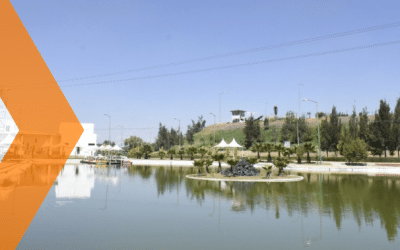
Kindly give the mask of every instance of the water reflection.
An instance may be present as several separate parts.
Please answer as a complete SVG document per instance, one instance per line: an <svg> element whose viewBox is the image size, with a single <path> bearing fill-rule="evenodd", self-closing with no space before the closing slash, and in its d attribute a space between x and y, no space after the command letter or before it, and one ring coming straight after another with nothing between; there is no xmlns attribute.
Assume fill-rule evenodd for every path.
<svg viewBox="0 0 400 250"><path fill-rule="evenodd" d="M336 225L337 230L341 230L343 218L354 218L360 229L363 223L368 226L373 226L374 222L378 220L387 233L388 240L393 240L397 234L397 230L400 226L400 178L374 177L359 175L298 174L304 176L304 181L292 183L251 183L229 182L218 182L194 180L185 178L185 175L195 173L194 169L190 168L152 167L131 167L128 172L131 176L138 175L144 179L149 179L154 172L158 196L163 195L167 192L179 191L181 184L185 184L186 194L189 199L194 199L201 205L206 199L217 198L231 201L231 211L242 212L248 210L252 212L256 209L262 208L274 212L275 218L279 219L282 212L286 212L291 218L295 212L307 217L311 213L317 213L323 216L333 218Z"/></svg>

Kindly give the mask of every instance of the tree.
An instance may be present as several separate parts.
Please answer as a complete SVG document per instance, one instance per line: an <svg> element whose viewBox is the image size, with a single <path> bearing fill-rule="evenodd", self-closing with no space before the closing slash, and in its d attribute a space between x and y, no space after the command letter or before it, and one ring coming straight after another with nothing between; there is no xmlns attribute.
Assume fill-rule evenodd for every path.
<svg viewBox="0 0 400 250"><path fill-rule="evenodd" d="M278 111L278 107L276 106L274 106L274 110L275 118L277 118Z"/></svg>
<svg viewBox="0 0 400 250"><path fill-rule="evenodd" d="M265 116L264 123L264 130L268 130L269 128L269 119L266 117Z"/></svg>
<svg viewBox="0 0 400 250"><path fill-rule="evenodd" d="M162 148L164 147L161 147L158 152L159 157L162 159L164 159L162 158L166 155L166 151Z"/></svg>
<svg viewBox="0 0 400 250"><path fill-rule="evenodd" d="M284 120L284 123L281 130L282 132L281 142L287 141L291 141L292 142L297 141L297 123L295 115L293 111L288 111Z"/></svg>
<svg viewBox="0 0 400 250"><path fill-rule="evenodd" d="M261 167L266 170L266 177L264 178L270 178L270 177L272 166L268 166L264 167Z"/></svg>
<svg viewBox="0 0 400 250"><path fill-rule="evenodd" d="M358 137L366 142L368 142L369 135L369 131L368 126L369 121L367 108L365 107L362 112L359 113L359 122Z"/></svg>
<svg viewBox="0 0 400 250"><path fill-rule="evenodd" d="M341 133L340 140L337 146L338 152L339 150L340 155L344 156L344 152L345 146L346 145L350 143L352 139L350 135L349 129L347 127L343 127Z"/></svg>
<svg viewBox="0 0 400 250"><path fill-rule="evenodd" d="M201 156L202 159L203 157L207 152L207 148L205 146L201 146L198 150L198 152Z"/></svg>
<svg viewBox="0 0 400 250"><path fill-rule="evenodd" d="M179 149L177 153L179 156L180 154L180 159L183 160L183 156L185 152L185 150L183 147Z"/></svg>
<svg viewBox="0 0 400 250"><path fill-rule="evenodd" d="M150 157L150 153L154 151L153 147L148 143L144 143L146 144L143 144L142 148L144 156L145 159L149 159Z"/></svg>
<svg viewBox="0 0 400 250"><path fill-rule="evenodd" d="M212 155L212 158L214 161L218 161L219 165L218 166L218 172L221 172L222 170L221 161L224 160L225 156L224 154L217 152L216 153Z"/></svg>
<svg viewBox="0 0 400 250"><path fill-rule="evenodd" d="M192 125L188 125L187 133L186 134L186 138L187 140L191 145L194 141L194 134L199 132L205 128L206 121L204 119L203 121L203 116L199 116L198 119L197 124L193 119L192 121Z"/></svg>
<svg viewBox="0 0 400 250"><path fill-rule="evenodd" d="M301 164L301 158L304 154L306 152L304 146L302 145L300 145L295 148L295 152L298 158L298 164Z"/></svg>
<svg viewBox="0 0 400 250"><path fill-rule="evenodd" d="M103 145L108 145L115 146L115 142L111 141L111 144L109 140L105 140L103 143Z"/></svg>
<svg viewBox="0 0 400 250"><path fill-rule="evenodd" d="M129 147L129 150L143 144L143 140L139 137L135 136L130 136L130 137L124 140L124 145Z"/></svg>
<svg viewBox="0 0 400 250"><path fill-rule="evenodd" d="M198 175L201 175L201 168L203 168L204 164L204 160L202 159L198 160L194 160L194 168L195 166L198 170Z"/></svg>
<svg viewBox="0 0 400 250"><path fill-rule="evenodd" d="M315 153L316 151L316 147L311 143L306 143L303 145L304 149L304 150L307 154L307 163L311 163L310 153Z"/></svg>
<svg viewBox="0 0 400 250"><path fill-rule="evenodd" d="M169 133L166 127L161 122L159 125L159 129L157 138L155 144L156 151L157 150L161 147L168 150L170 147L170 140L169 142L170 137Z"/></svg>
<svg viewBox="0 0 400 250"><path fill-rule="evenodd" d="M394 148L397 148L398 157L400 157L399 150L400 152L400 97L399 99L398 97L397 102L394 112L393 118L394 118L392 126L392 131L391 133L393 137Z"/></svg>
<svg viewBox="0 0 400 250"><path fill-rule="evenodd" d="M197 148L194 146L189 146L186 151L187 151L187 153L191 155L191 160L195 159L194 158L194 154L198 153L197 152Z"/></svg>
<svg viewBox="0 0 400 250"><path fill-rule="evenodd" d="M260 159L260 152L263 152L264 148L264 147L263 143L259 142L254 142L251 148L249 149L253 152L257 152L257 158Z"/></svg>
<svg viewBox="0 0 400 250"><path fill-rule="evenodd" d="M277 157L275 160L275 166L279 169L278 176L281 176L283 173L283 169L288 165L289 161L289 160L283 157Z"/></svg>
<svg viewBox="0 0 400 250"><path fill-rule="evenodd" d="M174 148L170 148L169 150L168 148L167 154L170 155L170 159L173 160L173 157L176 153L176 149Z"/></svg>
<svg viewBox="0 0 400 250"><path fill-rule="evenodd" d="M248 149L252 146L253 142L261 136L260 125L259 127L259 122L254 120L254 118L252 115L248 118L250 119L246 119L245 124L243 131L245 135L245 147Z"/></svg>
<svg viewBox="0 0 400 250"><path fill-rule="evenodd" d="M264 151L267 152L268 152L267 160L268 162L272 162L272 159L270 154L274 149L274 145L270 143L265 143L264 146Z"/></svg>
<svg viewBox="0 0 400 250"><path fill-rule="evenodd" d="M337 113L335 105L334 107L333 105L332 110L330 117L330 124L329 128L330 136L329 134L330 140L330 149L332 149L336 154L337 150L337 146L339 142L340 138L340 134L342 126Z"/></svg>
<svg viewBox="0 0 400 250"><path fill-rule="evenodd" d="M320 128L321 142L321 150L326 152L328 158L328 153L331 148L330 142L331 144L330 129L330 125L327 119L328 118L326 118L322 120Z"/></svg>
<svg viewBox="0 0 400 250"><path fill-rule="evenodd" d="M213 162L211 159L206 159L205 158L204 163L206 167L206 172L208 175L209 171L209 166L211 166Z"/></svg>
<svg viewBox="0 0 400 250"><path fill-rule="evenodd" d="M274 151L278 152L278 157L280 158L281 156L281 152L284 152L285 151L285 147L283 146L284 145L278 144L274 146Z"/></svg>
<svg viewBox="0 0 400 250"><path fill-rule="evenodd" d="M357 138L359 133L358 130L358 120L355 107L354 106L352 116L350 117L349 124L349 133L352 139L356 139Z"/></svg>
<svg viewBox="0 0 400 250"><path fill-rule="evenodd" d="M381 142L381 148L377 149L380 150L384 151L385 157L387 157L386 151L389 149L391 140L391 125L392 121L391 117L389 104L384 101L385 100L380 100L380 105L379 109L378 114L375 114L375 119L374 121L375 125L374 129L378 129L380 137L376 139Z"/></svg>
<svg viewBox="0 0 400 250"><path fill-rule="evenodd" d="M374 120L373 122L369 124L368 128L369 132L368 137L368 144L370 148L372 155L379 155L381 158L383 151L384 145L383 136L382 138L381 132L379 128L379 121Z"/></svg>
<svg viewBox="0 0 400 250"><path fill-rule="evenodd" d="M347 161L351 163L360 161L360 160L364 159L368 156L367 145L364 140L363 140L359 138L355 138L357 139L352 139L348 142L344 144L343 149L343 155L346 159Z"/></svg>

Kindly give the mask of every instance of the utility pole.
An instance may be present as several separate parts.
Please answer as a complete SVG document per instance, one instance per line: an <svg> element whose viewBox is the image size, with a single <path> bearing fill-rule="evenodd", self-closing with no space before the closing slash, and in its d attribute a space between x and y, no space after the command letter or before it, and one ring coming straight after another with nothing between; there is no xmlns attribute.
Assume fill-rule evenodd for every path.
<svg viewBox="0 0 400 250"><path fill-rule="evenodd" d="M310 101L316 103L316 113L318 129L318 155L319 163L321 163L321 152L320 147L321 149L320 136L320 130L318 114L318 102L304 98L303 101Z"/></svg>
<svg viewBox="0 0 400 250"><path fill-rule="evenodd" d="M215 126L216 120L216 115L212 113L209 114L212 114L214 117L214 146L215 144L215 134L216 124Z"/></svg>

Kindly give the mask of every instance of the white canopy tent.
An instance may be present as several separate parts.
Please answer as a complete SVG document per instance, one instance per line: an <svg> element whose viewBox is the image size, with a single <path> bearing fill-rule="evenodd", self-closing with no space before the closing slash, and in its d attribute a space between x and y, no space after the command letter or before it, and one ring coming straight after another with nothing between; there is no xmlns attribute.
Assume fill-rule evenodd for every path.
<svg viewBox="0 0 400 250"><path fill-rule="evenodd" d="M239 145L236 141L234 137L231 142L232 143L227 144L223 138L222 141L216 146L214 147L229 148L242 148L242 157L243 155L243 146Z"/></svg>
<svg viewBox="0 0 400 250"><path fill-rule="evenodd" d="M222 141L216 146L214 147L218 147L225 148L230 146L225 142L225 141L223 138Z"/></svg>
<svg viewBox="0 0 400 250"><path fill-rule="evenodd" d="M117 145L116 144L113 148L112 146L112 150L119 151L123 149Z"/></svg>

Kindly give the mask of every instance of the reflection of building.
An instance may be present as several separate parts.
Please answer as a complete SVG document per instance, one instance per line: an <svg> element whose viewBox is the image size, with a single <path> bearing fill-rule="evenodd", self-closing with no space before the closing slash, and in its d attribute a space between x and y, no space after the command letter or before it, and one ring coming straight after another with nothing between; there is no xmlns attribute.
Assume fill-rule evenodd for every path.
<svg viewBox="0 0 400 250"><path fill-rule="evenodd" d="M84 131L72 152L71 155L88 156L93 156L96 150L97 135L94 132L94 124L90 123L82 123L82 128L83 126Z"/></svg>
<svg viewBox="0 0 400 250"><path fill-rule="evenodd" d="M4 104L0 97L0 161L2 160L5 154L9 148L13 140L18 132L18 128L7 109Z"/></svg>
<svg viewBox="0 0 400 250"><path fill-rule="evenodd" d="M90 198L91 194L91 191L94 187L95 178L94 173L94 169L86 165L75 166L71 165L65 165L63 169L59 175L56 180L55 193L56 191L56 198L76 198L81 199Z"/></svg>
<svg viewBox="0 0 400 250"><path fill-rule="evenodd" d="M243 110L231 110L232 114L232 123L241 122L245 122L245 111Z"/></svg>

